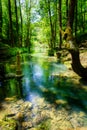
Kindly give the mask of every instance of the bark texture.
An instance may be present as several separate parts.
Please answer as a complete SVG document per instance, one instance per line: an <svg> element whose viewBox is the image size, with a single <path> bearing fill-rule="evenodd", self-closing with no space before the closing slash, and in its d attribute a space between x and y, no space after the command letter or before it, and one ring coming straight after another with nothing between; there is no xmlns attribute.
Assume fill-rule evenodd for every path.
<svg viewBox="0 0 87 130"><path fill-rule="evenodd" d="M66 46L71 55L72 59L72 67L75 73L76 73L81 77L85 79L87 79L87 68L84 68L81 63L80 61L79 48L77 45L75 38L73 36L72 30L74 19L74 13L77 0L70 0L69 12L68 17L67 26L65 32L64 31L63 36L66 42Z"/></svg>
<svg viewBox="0 0 87 130"><path fill-rule="evenodd" d="M81 63L80 61L79 52L80 51L70 50L68 51L71 53L72 59L72 67L75 73L76 73L81 77L85 79L87 79L87 68L84 68Z"/></svg>

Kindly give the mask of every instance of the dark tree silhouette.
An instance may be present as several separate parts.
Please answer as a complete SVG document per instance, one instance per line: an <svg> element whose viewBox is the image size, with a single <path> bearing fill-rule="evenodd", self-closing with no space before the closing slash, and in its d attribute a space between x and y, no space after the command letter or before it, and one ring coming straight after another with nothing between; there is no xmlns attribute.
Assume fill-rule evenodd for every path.
<svg viewBox="0 0 87 130"><path fill-rule="evenodd" d="M20 27L21 25L20 30L20 38L19 47L22 47L22 39L23 27L23 22L22 13L21 4L20 0L19 0L19 4L20 14L20 22L21 20Z"/></svg>
<svg viewBox="0 0 87 130"><path fill-rule="evenodd" d="M14 41L13 34L13 30L12 17L11 6L11 2L12 1L8 0L8 4L9 16L9 39L11 43L11 46L14 46Z"/></svg>
<svg viewBox="0 0 87 130"><path fill-rule="evenodd" d="M74 13L77 0L70 0L69 11L68 15L68 19L66 29L64 33L63 34L63 38L65 39L67 48L71 55L72 59L72 67L74 71L75 72L81 77L85 79L87 79L87 68L84 68L81 63L79 53L79 47L77 45L75 38L74 39L72 31L74 19Z"/></svg>
<svg viewBox="0 0 87 130"><path fill-rule="evenodd" d="M61 8L62 0L57 1L59 2L59 10L58 8L59 12L59 25L62 29L62 17ZM59 49L61 49L62 42L62 38L61 33L60 31L59 36L60 40Z"/></svg>
<svg viewBox="0 0 87 130"><path fill-rule="evenodd" d="M17 4L17 0L13 1L15 2L15 9L16 21L16 32L17 44L19 41L19 30L18 17L18 13Z"/></svg>
<svg viewBox="0 0 87 130"><path fill-rule="evenodd" d="M0 38L2 38L2 1L0 0Z"/></svg>

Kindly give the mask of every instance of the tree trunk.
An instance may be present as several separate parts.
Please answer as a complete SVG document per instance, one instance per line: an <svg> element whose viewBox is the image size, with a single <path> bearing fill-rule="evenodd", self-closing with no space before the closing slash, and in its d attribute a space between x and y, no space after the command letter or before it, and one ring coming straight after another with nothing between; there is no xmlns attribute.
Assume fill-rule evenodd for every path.
<svg viewBox="0 0 87 130"><path fill-rule="evenodd" d="M2 38L2 1L0 0L0 41Z"/></svg>
<svg viewBox="0 0 87 130"><path fill-rule="evenodd" d="M76 73L81 77L85 79L87 79L87 68L84 68L81 64L79 56L79 51L72 50L68 51L71 53L72 59L72 67L75 73Z"/></svg>
<svg viewBox="0 0 87 130"><path fill-rule="evenodd" d="M19 42L19 31L18 18L18 12L17 5L17 1L16 0L14 1L15 3L15 9L16 21L16 31L17 43ZM18 47L18 44L17 45Z"/></svg>
<svg viewBox="0 0 87 130"><path fill-rule="evenodd" d="M76 1L76 5L75 14L75 38L77 35L77 22L78 10L77 3Z"/></svg>
<svg viewBox="0 0 87 130"><path fill-rule="evenodd" d="M26 44L26 48L27 46L30 53L31 45L31 2L33 1L29 0L31 1L26 1L26 7L27 21L27 25L26 29L27 27L27 31ZM28 6L28 4L29 4L29 5Z"/></svg>
<svg viewBox="0 0 87 130"><path fill-rule="evenodd" d="M10 29L9 31L10 35L10 39L9 37L11 44L12 48L14 44L13 31L12 18L11 8L11 4L10 0L8 0L8 4L9 16L9 23Z"/></svg>
<svg viewBox="0 0 87 130"><path fill-rule="evenodd" d="M69 4L70 9L69 7L68 17L67 26L70 26L72 30L74 19L74 13L75 7L77 0L70 0L70 6Z"/></svg>
<svg viewBox="0 0 87 130"><path fill-rule="evenodd" d="M84 68L81 64L79 54L79 48L78 48L75 40L72 33L72 30L74 18L74 13L75 7L77 0L70 0L70 6L68 18L67 25L67 27L64 33L64 39L66 40L66 44L68 44L68 48L67 48L69 51L71 55L72 59L72 67L75 73L76 73L81 77L85 79L87 79L87 68Z"/></svg>
<svg viewBox="0 0 87 130"><path fill-rule="evenodd" d="M50 23L51 35L50 41L51 43L51 48L53 51L53 26L51 14L50 1L51 0L48 0L48 10Z"/></svg>
<svg viewBox="0 0 87 130"><path fill-rule="evenodd" d="M57 1L59 2L59 25L62 30L62 19L61 6L62 0ZM60 41L59 45L59 49L61 49L62 41L62 36L60 31L59 35Z"/></svg>
<svg viewBox="0 0 87 130"><path fill-rule="evenodd" d="M19 47L22 47L22 39L23 27L23 22L22 15L21 4L20 0L19 0L19 4L20 14L20 22L21 20L20 27L21 25L20 30L20 40Z"/></svg>

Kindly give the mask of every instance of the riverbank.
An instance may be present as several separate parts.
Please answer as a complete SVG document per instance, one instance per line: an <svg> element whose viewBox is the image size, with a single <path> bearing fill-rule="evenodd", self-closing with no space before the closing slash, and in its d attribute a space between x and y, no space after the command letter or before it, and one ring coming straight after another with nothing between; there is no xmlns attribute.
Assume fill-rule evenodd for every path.
<svg viewBox="0 0 87 130"><path fill-rule="evenodd" d="M24 53L26 52L27 54L28 50L29 49L22 47L21 48L15 47L10 47L9 45L2 43L0 43L0 62L2 62L9 59L9 58L13 57L17 55L17 52Z"/></svg>
<svg viewBox="0 0 87 130"><path fill-rule="evenodd" d="M37 96L37 99L35 99L38 104L39 105L35 106L30 102L25 101L21 99L22 100L19 100L15 101L13 97L13 99L11 98L5 99L5 100L2 104L1 102L0 119L0 126L1 130L7 130L9 129L14 130L19 129L17 130L86 130L87 122L87 114L80 109L79 108L67 106L68 107L62 107L60 104L57 108L55 105L51 104L50 104L43 99L45 98L38 98ZM81 128L82 126L82 129Z"/></svg>
<svg viewBox="0 0 87 130"><path fill-rule="evenodd" d="M10 130L8 129L14 130L18 129L19 130L55 130L86 130L87 122L87 112L82 109L79 107L78 107L78 99L77 102L76 104L76 100L74 101L72 105L70 105L65 100L61 99L56 100L54 103L50 103L45 100L45 98L41 97L39 97L35 98L34 103L35 101L37 105L31 103L31 102L23 100L24 99L17 99L14 97L10 97L12 98L6 98L0 105L0 126L1 130ZM84 85L84 89L86 89L86 85ZM46 93L47 90L42 90ZM77 106L75 106L73 104L75 103ZM71 93L72 97L73 96L72 93ZM80 86L81 88L81 83ZM75 86L76 87L79 85ZM73 98L75 98L74 96ZM82 93L83 95L83 92ZM78 95L77 96L78 98ZM81 128L82 126L82 129Z"/></svg>

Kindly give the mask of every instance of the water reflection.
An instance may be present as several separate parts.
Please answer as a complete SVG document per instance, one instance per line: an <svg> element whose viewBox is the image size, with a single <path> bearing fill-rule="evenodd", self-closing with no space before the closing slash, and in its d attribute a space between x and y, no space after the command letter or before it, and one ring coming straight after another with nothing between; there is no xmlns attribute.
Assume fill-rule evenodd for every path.
<svg viewBox="0 0 87 130"><path fill-rule="evenodd" d="M58 64L56 59L56 61L55 61L48 57L45 57L43 58L34 56L29 59L29 57L24 58L21 59L23 59L22 64L22 71L24 76L22 80L23 82L23 95L24 95L26 100L28 100L32 102L35 102L36 97L42 96L43 97L49 97L51 96L53 101L54 97L53 95L49 95L50 91L53 92L50 94L55 93L56 93L56 88L58 88L54 86L57 86L56 82L58 79L58 77L54 79L53 76L53 75L60 74L66 71L67 70L65 66L62 64ZM56 98L57 94L56 95L54 94ZM25 58L26 62L24 60ZM26 59L28 58L28 60Z"/></svg>
<svg viewBox="0 0 87 130"><path fill-rule="evenodd" d="M5 70L7 74L12 76L13 73L13 77L6 79L5 80L5 81L0 82L0 91L4 91L3 90L5 86L5 91L3 93L4 97L8 96L17 95L20 97L22 97L28 100L31 100L33 96L35 97L36 95L41 96L43 95L43 92L47 91L48 88L51 91L56 91L55 87L54 89L55 83L55 82L52 75L57 74L59 74L65 71L66 71L66 67L64 65L60 64L57 63L57 59L56 61L53 59L46 56L47 57L41 57L41 55L39 56L22 55L21 58L21 64L23 77L19 78L15 78L15 64L15 60L13 60L14 62L7 62L5 65ZM12 64L14 65L11 65Z"/></svg>
<svg viewBox="0 0 87 130"><path fill-rule="evenodd" d="M42 57L40 54L40 56L36 55L31 56L27 54L26 55L22 54L24 55L21 55L21 66L23 77L15 77L14 75L16 71L15 70L15 60L6 63L5 68L5 72L3 77L1 81L0 79L0 99L7 97L16 96L19 98L23 98L24 100L31 101L35 107L37 104L36 100L40 97L44 98L47 101L56 105L62 104L63 105L70 104L74 103L73 104L80 106L87 106L87 84L83 84L85 85L82 88L82 84L79 83L77 84L74 82L68 77L61 76L62 73L66 73L67 69L63 64L56 62L58 61L54 59L46 56ZM5 74L7 74L13 77L8 78L5 78ZM13 76L12 75L13 73Z"/></svg>

